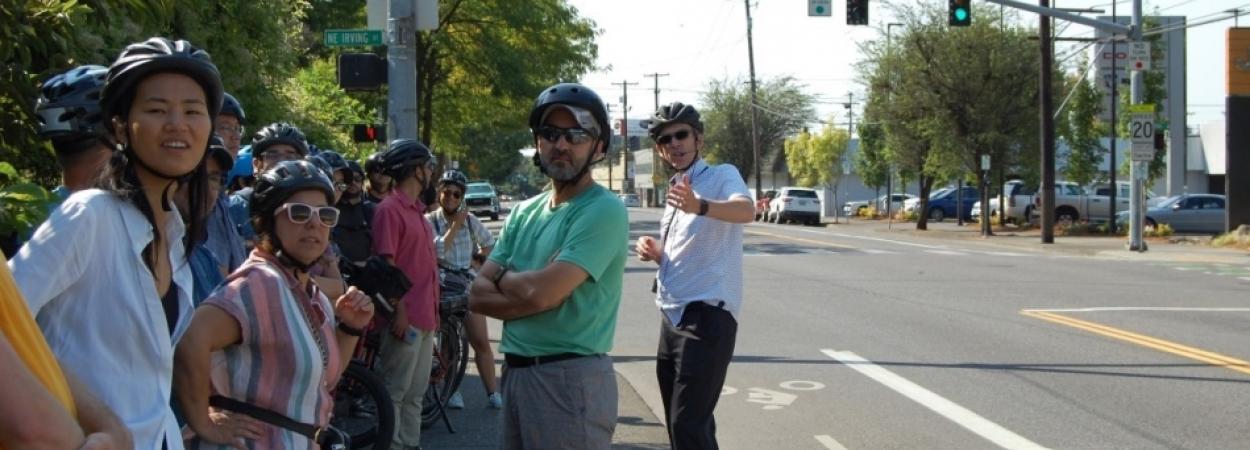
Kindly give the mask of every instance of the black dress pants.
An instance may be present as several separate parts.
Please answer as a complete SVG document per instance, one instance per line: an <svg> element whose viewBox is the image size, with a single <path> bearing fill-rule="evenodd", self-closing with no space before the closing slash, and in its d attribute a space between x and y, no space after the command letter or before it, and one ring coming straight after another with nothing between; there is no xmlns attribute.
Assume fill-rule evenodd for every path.
<svg viewBox="0 0 1250 450"><path fill-rule="evenodd" d="M676 450L706 449L718 449L713 413L719 398L736 342L737 322L724 307L701 302L687 304L680 323L675 326L663 313L657 357L657 377L665 409L665 416L672 448Z"/></svg>

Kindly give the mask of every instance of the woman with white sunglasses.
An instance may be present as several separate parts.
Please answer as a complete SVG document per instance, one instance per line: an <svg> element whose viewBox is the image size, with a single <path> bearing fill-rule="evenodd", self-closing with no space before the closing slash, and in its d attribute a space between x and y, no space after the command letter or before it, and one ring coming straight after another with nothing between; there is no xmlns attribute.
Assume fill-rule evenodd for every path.
<svg viewBox="0 0 1250 450"><path fill-rule="evenodd" d="M329 394L347 365L363 329L374 313L370 299L353 287L332 304L309 277L308 270L319 261L330 241L330 230L337 223L339 211L331 205L335 194L332 183L318 168L306 161L284 161L257 178L250 207L252 224L257 232L257 245L246 262L197 309L189 330L177 347L174 383L189 425L196 435L187 445L194 448L315 449L318 445L310 435L225 413L214 407L242 403L281 415L308 428L321 430L328 425L334 398Z"/></svg>

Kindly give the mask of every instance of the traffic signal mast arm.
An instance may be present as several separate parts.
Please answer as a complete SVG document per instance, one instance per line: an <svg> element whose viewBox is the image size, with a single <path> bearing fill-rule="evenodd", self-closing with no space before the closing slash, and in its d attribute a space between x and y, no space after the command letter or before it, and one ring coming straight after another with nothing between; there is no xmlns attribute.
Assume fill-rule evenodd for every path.
<svg viewBox="0 0 1250 450"><path fill-rule="evenodd" d="M1115 34L1122 35L1127 35L1132 32L1133 27L1109 21L1100 20L1083 16L1055 8L1042 7L1037 5L1010 0L986 0L987 2L1032 12L1047 16L1052 17L1109 31Z"/></svg>

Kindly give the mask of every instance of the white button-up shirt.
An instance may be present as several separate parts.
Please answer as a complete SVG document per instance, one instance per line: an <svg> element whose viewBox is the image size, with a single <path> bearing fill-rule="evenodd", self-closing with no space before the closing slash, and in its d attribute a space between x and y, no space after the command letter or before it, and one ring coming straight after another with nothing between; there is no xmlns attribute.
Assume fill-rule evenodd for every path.
<svg viewBox="0 0 1250 450"><path fill-rule="evenodd" d="M685 305L698 300L715 305L724 301L723 307L737 320L742 303L742 254L744 225L684 212L667 205L661 224L663 253L658 270L657 305L674 325L679 324ZM708 165L700 158L687 170L692 188L698 197L708 200L722 201L738 197L750 198L750 194L737 168L730 164Z"/></svg>
<svg viewBox="0 0 1250 450"><path fill-rule="evenodd" d="M167 213L168 250L173 272L171 289L177 289L179 317L172 337L153 277L142 257L143 250L153 239L153 228L136 206L111 193L94 189L74 193L40 226L31 240L7 263L62 368L82 381L123 420L132 433L136 450L159 450L165 442L170 450L183 450L183 442L170 406L174 343L189 325L193 309L190 292L193 275L184 257L184 225L176 209Z"/></svg>

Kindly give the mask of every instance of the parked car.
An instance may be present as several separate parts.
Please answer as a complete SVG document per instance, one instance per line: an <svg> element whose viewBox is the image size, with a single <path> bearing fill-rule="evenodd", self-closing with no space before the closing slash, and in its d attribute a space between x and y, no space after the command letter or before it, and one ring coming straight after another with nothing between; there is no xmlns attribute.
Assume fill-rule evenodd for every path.
<svg viewBox="0 0 1250 450"><path fill-rule="evenodd" d="M775 190L766 190L762 196L755 200L755 221L764 220L767 218L767 214L769 210L769 205L771 200L776 197L777 191Z"/></svg>
<svg viewBox="0 0 1250 450"><path fill-rule="evenodd" d="M640 207L641 204L639 196L636 194L619 194L619 197L622 201L626 207Z"/></svg>
<svg viewBox="0 0 1250 450"><path fill-rule="evenodd" d="M1056 222L1087 220L1093 223L1106 222L1111 212L1110 198L1111 188L1108 183L1099 183L1083 188L1074 183L1056 181L1055 216ZM1130 182L1118 182L1117 195L1115 209L1117 213L1128 209L1130 204ZM1040 215L1041 195L1035 195L1032 203L1034 207L1031 211L1032 216ZM1148 201L1157 196L1148 190L1145 196Z"/></svg>
<svg viewBox="0 0 1250 450"><path fill-rule="evenodd" d="M774 200L769 202L769 208L767 214L767 221L775 223L800 222L807 224L819 224L821 219L821 212L820 201L815 190L810 188L792 187L782 187Z"/></svg>
<svg viewBox="0 0 1250 450"><path fill-rule="evenodd" d="M1033 209L1033 197L1036 192L1035 187L1020 180L1010 180L1003 185L1002 192L1007 204L1005 211L1004 223L1020 223L1029 222ZM999 207L999 197L995 195L990 197L989 204L990 217L997 217L1003 209ZM973 220L979 220L982 213L981 205L979 201L973 205L970 215Z"/></svg>
<svg viewBox="0 0 1250 450"><path fill-rule="evenodd" d="M878 212L883 213L886 211L886 199L891 197L890 195L884 195L872 200L853 201L845 203L843 207L843 212L848 216L862 215L870 207L874 207ZM917 198L910 194L897 193L892 195L892 203L890 210L895 211L900 210L908 199Z"/></svg>
<svg viewBox="0 0 1250 450"><path fill-rule="evenodd" d="M465 200L465 204L470 212L478 216L488 215L493 220L498 220L501 210L498 196L492 184L486 181L470 182L466 187Z"/></svg>
<svg viewBox="0 0 1250 450"><path fill-rule="evenodd" d="M948 217L955 217L956 211L962 207L962 216L969 219L973 203L979 198L979 192L976 187L966 186L962 188L962 198L960 198L959 191L952 187L943 188L930 194L928 205L928 217L930 221L939 222ZM903 211L911 213L919 207L921 199L917 197L909 199L904 202Z"/></svg>
<svg viewBox="0 0 1250 450"><path fill-rule="evenodd" d="M1176 232L1214 233L1223 232L1225 227L1225 217L1226 199L1224 195L1210 194L1185 194L1169 197L1146 209L1143 229L1150 230L1161 224L1167 224ZM1126 225L1129 221L1129 211L1123 211L1117 214L1117 223Z"/></svg>

